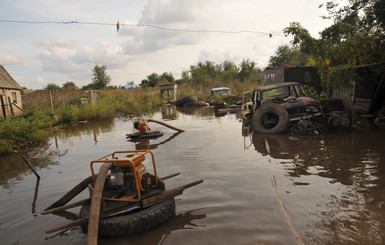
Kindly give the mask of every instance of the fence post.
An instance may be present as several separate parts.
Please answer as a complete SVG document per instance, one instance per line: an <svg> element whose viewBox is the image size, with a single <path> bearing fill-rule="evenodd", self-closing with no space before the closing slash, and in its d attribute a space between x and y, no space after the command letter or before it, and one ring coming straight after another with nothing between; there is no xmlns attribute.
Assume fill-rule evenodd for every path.
<svg viewBox="0 0 385 245"><path fill-rule="evenodd" d="M50 98L51 108L52 112L54 112L53 102L52 93L50 89L49 91Z"/></svg>
<svg viewBox="0 0 385 245"><path fill-rule="evenodd" d="M11 98L8 96L8 101L11 113L12 117L15 117L14 111L13 110Z"/></svg>
<svg viewBox="0 0 385 245"><path fill-rule="evenodd" d="M2 110L4 118L6 118L6 113L5 106L4 102L3 95L0 95L0 98Z"/></svg>

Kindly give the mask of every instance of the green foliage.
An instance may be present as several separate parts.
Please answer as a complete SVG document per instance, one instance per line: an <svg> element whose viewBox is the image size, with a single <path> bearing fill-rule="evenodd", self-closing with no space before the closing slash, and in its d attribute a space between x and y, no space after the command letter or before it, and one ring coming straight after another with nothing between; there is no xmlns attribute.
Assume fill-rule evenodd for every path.
<svg viewBox="0 0 385 245"><path fill-rule="evenodd" d="M190 66L191 82L196 85L206 83L215 79L217 75L219 67L214 64L214 62L208 61L205 62L199 62L197 63L199 64Z"/></svg>
<svg viewBox="0 0 385 245"><path fill-rule="evenodd" d="M160 84L169 83L174 83L175 81L175 79L171 73L170 73L165 72L160 75L156 74L158 73L153 73L147 76L147 79L142 80L140 85L143 87L155 87Z"/></svg>
<svg viewBox="0 0 385 245"><path fill-rule="evenodd" d="M270 55L269 64L267 65L277 67L283 64L286 64L294 66L301 66L310 65L312 60L310 56L305 54L304 53L300 51L298 47L292 47L289 45L280 45L275 52L275 55L271 56Z"/></svg>
<svg viewBox="0 0 385 245"><path fill-rule="evenodd" d="M336 87L340 85L344 85L346 86L353 80L357 80L359 77L356 71L356 67L352 65L342 65L335 67L328 75L330 87Z"/></svg>
<svg viewBox="0 0 385 245"><path fill-rule="evenodd" d="M51 91L55 90L59 90L62 88L58 85L53 83L49 83L43 88L46 90Z"/></svg>
<svg viewBox="0 0 385 245"><path fill-rule="evenodd" d="M244 59L240 64L240 70L238 74L238 79L239 77L240 82L244 82L248 80L256 80L256 76L257 74L262 72L261 69L260 69L256 67L256 63L253 61L248 60L250 59Z"/></svg>
<svg viewBox="0 0 385 245"><path fill-rule="evenodd" d="M315 88L308 85L303 85L303 88L305 92L308 97L316 99L320 99L321 96L318 94Z"/></svg>
<svg viewBox="0 0 385 245"><path fill-rule="evenodd" d="M355 72L349 67L366 65L385 62L385 26L382 18L384 18L385 0L375 0L373 1L361 0L349 1L349 5L341 7L337 4L332 2L327 2L326 7L330 15L328 18L333 18L334 22L331 26L326 28L322 31L319 39L313 38L306 29L302 27L299 23L291 23L290 26L284 29L284 34L293 36L292 43L293 47L299 47L300 51L310 56L321 78L324 92L328 94L330 88L353 78ZM382 11L378 12L375 6ZM340 76L347 76L345 79Z"/></svg>
<svg viewBox="0 0 385 245"><path fill-rule="evenodd" d="M16 150L19 150L25 147L39 144L45 142L53 132L53 127L52 129L53 121L50 116L39 109L33 109L35 110L26 111L23 117L15 118L8 118L0 122L0 154L4 154L11 153Z"/></svg>
<svg viewBox="0 0 385 245"><path fill-rule="evenodd" d="M93 77L92 79L92 83L89 85L91 89L102 89L107 87L111 80L110 76L107 74L106 69L107 69L106 66L103 66L95 65L93 69L92 70Z"/></svg>
<svg viewBox="0 0 385 245"><path fill-rule="evenodd" d="M62 85L62 88L65 89L69 89L73 90L78 89L78 88L75 83L71 81L68 81Z"/></svg>

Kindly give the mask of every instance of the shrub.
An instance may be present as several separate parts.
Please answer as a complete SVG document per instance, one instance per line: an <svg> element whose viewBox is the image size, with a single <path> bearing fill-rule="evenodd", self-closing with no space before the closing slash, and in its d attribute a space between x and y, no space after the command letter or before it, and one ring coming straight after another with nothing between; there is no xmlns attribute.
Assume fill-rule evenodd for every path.
<svg viewBox="0 0 385 245"><path fill-rule="evenodd" d="M51 135L53 131L53 121L49 115L45 113L38 109L34 109L26 112L23 117L15 118L7 118L0 122L0 154L10 153L16 150L22 149L23 147L35 145L46 142Z"/></svg>

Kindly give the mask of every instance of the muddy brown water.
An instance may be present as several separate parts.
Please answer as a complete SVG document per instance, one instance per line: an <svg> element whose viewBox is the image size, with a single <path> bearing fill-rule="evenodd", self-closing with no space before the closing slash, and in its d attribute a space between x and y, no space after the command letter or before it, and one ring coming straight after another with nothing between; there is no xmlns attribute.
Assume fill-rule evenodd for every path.
<svg viewBox="0 0 385 245"><path fill-rule="evenodd" d="M19 154L0 158L0 244L85 244L86 238L78 226L63 233L45 234L45 230L71 221L77 218L79 207L54 215L40 215L42 211L90 174L89 165L90 161L117 150L152 149L155 156L159 176L164 176L178 172L182 174L166 181L166 187L170 188L201 179L205 181L201 184L186 190L183 195L176 197L176 215L166 223L148 232L128 237L99 239L99 244L299 244L385 244L385 131L367 125L353 130L341 131L318 136L262 135L258 134L250 135L233 113L217 118L211 109L197 109L193 111L176 111L172 107L149 116L157 120L170 119L166 123L188 130L180 135L160 125L149 123L152 128L165 132L161 138L140 142L128 142L124 134L133 132L132 121L127 118L116 118L110 121L90 123L65 129L49 141L49 145ZM41 177L39 182L20 157L23 153L30 159ZM83 192L76 200L86 198L89 193Z"/></svg>

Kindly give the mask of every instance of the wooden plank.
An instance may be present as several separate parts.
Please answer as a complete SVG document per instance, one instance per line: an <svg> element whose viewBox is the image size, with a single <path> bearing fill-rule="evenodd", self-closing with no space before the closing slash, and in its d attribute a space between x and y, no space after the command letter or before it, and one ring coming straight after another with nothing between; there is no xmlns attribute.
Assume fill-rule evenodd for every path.
<svg viewBox="0 0 385 245"><path fill-rule="evenodd" d="M91 199L89 198L86 199L66 205L51 209L43 211L41 214L43 215L52 213L56 212L61 211L75 207L81 206L82 205L87 204L89 203Z"/></svg>

